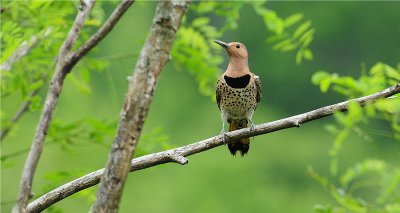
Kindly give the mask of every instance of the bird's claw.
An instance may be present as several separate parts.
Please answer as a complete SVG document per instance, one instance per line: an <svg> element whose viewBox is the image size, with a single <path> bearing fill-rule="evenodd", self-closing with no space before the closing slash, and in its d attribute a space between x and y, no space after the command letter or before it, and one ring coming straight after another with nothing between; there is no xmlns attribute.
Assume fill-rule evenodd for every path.
<svg viewBox="0 0 400 213"><path fill-rule="evenodd" d="M250 132L253 132L255 129L254 124L251 119L250 121L249 119L250 125ZM252 138L254 139L254 135Z"/></svg>
<svg viewBox="0 0 400 213"><path fill-rule="evenodd" d="M222 138L223 143L225 144L226 142L225 137L226 139L226 132L223 128L220 133L220 135Z"/></svg>
<svg viewBox="0 0 400 213"><path fill-rule="evenodd" d="M254 126L254 122L253 124L252 120L248 120L250 121L250 131L253 132L255 128Z"/></svg>

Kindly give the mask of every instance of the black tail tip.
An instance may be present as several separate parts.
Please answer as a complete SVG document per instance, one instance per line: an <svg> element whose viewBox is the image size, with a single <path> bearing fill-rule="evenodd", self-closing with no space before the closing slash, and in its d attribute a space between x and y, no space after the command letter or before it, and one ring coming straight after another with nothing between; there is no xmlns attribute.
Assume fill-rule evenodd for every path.
<svg viewBox="0 0 400 213"><path fill-rule="evenodd" d="M242 157L243 156L248 153L249 148L249 144L247 143L242 143L238 141L233 143L228 143L228 147L232 155L235 156L237 151L241 152L240 153Z"/></svg>

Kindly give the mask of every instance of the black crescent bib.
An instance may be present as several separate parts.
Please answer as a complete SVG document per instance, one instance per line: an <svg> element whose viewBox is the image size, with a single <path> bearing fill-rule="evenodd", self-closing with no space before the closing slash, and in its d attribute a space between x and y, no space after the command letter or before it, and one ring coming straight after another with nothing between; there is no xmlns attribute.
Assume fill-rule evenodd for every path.
<svg viewBox="0 0 400 213"><path fill-rule="evenodd" d="M250 80L250 74L246 74L246 75L239 77L234 78L226 76L226 74L224 77L226 84L233 88L244 88L249 84Z"/></svg>

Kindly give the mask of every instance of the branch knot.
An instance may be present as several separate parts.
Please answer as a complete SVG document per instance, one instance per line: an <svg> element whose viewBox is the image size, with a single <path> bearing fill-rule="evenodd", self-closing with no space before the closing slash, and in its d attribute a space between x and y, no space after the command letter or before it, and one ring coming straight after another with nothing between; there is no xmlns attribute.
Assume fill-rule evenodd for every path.
<svg viewBox="0 0 400 213"><path fill-rule="evenodd" d="M188 163L188 159L184 157L184 156L177 152L169 152L171 153L167 153L167 157L174 162L178 163L182 165L186 164Z"/></svg>

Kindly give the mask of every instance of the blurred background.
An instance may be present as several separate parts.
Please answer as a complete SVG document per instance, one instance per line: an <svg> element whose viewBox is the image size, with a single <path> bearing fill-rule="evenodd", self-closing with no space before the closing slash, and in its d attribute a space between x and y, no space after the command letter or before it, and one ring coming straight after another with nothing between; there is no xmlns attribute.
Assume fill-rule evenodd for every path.
<svg viewBox="0 0 400 213"><path fill-rule="evenodd" d="M335 137L324 129L325 125L334 123L332 116L302 125L296 129L290 129L256 137L252 140L249 152L245 157L231 157L227 147L223 146L189 157L188 165L167 164L129 174L119 212L312 212L316 204L334 203L328 192L307 174L307 166L311 166L322 175L329 176L330 159L328 155ZM333 92L321 93L319 87L311 84L311 77L318 69L358 78L363 63L368 69L378 61L397 67L400 61L400 2L266 2L266 7L277 12L279 16L286 17L295 13L302 13L305 19L310 20L316 31L310 47L315 59L296 64L295 52L284 53L273 50L271 43L266 42L266 38L272 34L265 28L262 18L247 4L240 11L237 30L227 30L219 40L228 41L239 41L245 44L249 52L249 68L259 76L262 82L263 97L252 120L257 124L283 118L347 99ZM131 7L107 38L102 41L95 52L91 54L94 59L108 61L109 65L104 72L94 72L91 77L89 94L81 93L69 78L66 82L54 116L55 122L76 122L87 117L96 118L115 128L127 86L127 76L131 75L140 51L150 27L157 2L146 2L138 1ZM219 111L213 99L200 93L198 84L191 73L176 69L173 63L169 63L161 74L139 146L152 152L160 151L164 148L177 147L217 135L221 127ZM59 145L46 144L34 179L33 190L37 196L55 186L97 169L104 167L114 132L110 131L107 143L84 142ZM26 114L1 145L2 156L19 153L1 164L1 212L9 212L17 195L20 174L41 112ZM400 146L394 139L380 134L372 134L374 141L367 142L361 137L353 135L348 139L338 157L341 170L365 158L383 158L391 162L399 162ZM87 212L95 196L96 188L92 188L57 203L51 210L67 212ZM12 113L19 104L16 98L1 102L2 111ZM376 122L372 124L383 132L390 131L386 124ZM105 13L109 14L116 4L104 4ZM223 51L224 61L220 66L221 74L227 66L227 57ZM219 17L210 16L213 22L220 23ZM187 19L197 16L190 10ZM147 145L159 140L161 145ZM43 89L40 94L44 96L47 90ZM215 45L211 39L207 45Z"/></svg>

